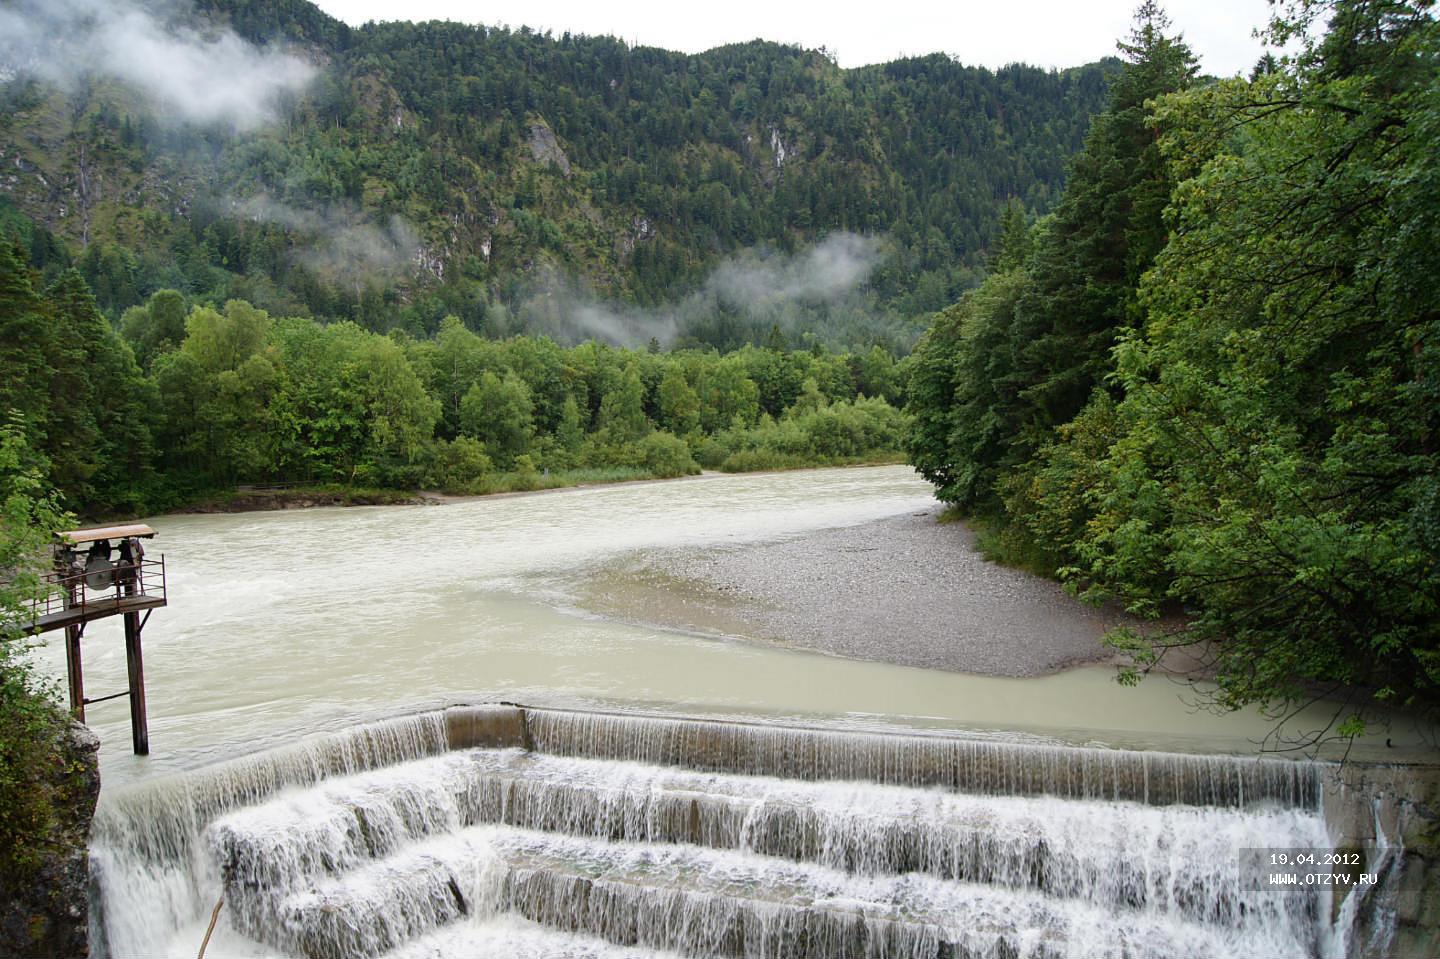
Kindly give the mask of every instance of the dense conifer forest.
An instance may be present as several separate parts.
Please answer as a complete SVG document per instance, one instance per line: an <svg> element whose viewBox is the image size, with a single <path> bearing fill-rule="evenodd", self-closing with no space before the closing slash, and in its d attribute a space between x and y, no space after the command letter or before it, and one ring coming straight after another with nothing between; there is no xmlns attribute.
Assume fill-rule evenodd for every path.
<svg viewBox="0 0 1440 959"><path fill-rule="evenodd" d="M135 514L202 501L247 482L477 492L696 472L910 459L1000 559L1061 578L1078 594L1166 624L1110 637L1144 672L1177 646L1199 654L1223 708L1340 697L1339 733L1356 733L1379 706L1432 714L1440 699L1440 296L1432 261L1440 236L1440 33L1429 0L1303 0L1279 6L1269 32L1277 47L1246 78L1207 79L1156 3L1145 0L1118 60L1062 71L969 68L940 55L844 71L822 53L755 41L689 57L598 38L438 23L343 26L304 1L205 0L165 28L207 37L228 30L299 78L262 111L207 121L166 119L136 87L102 75L55 78L9 70L0 86L0 489L7 520L0 565L21 570L38 528L81 516ZM19 604L27 588L21 576L0 603Z"/></svg>
<svg viewBox="0 0 1440 959"><path fill-rule="evenodd" d="M279 91L261 124L252 115L181 124L124 84L90 72L55 81L23 72L0 88L0 197L60 241L40 238L34 259L48 280L73 262L111 319L164 288L213 304L241 298L273 314L351 320L370 331L433 335L448 314L485 335L567 332L535 305L559 287L583 297L666 309L692 296L674 336L726 349L762 341L776 318L749 319L744 301L705 286L717 266L746 250L753 257L806 249L833 234L853 234L875 243L862 289L840 310L803 309L786 328L839 345L907 347L930 314L979 281L1004 201L1014 197L1036 212L1049 209L1105 91L1114 62L1057 72L1016 65L997 71L969 67L939 55L844 71L819 52L757 41L690 56L589 37L433 22L344 26L309 4L205 0L188 17L207 29L231 28L266 52L265 69L303 71L309 78Z"/></svg>
<svg viewBox="0 0 1440 959"><path fill-rule="evenodd" d="M931 313L980 280L1006 202L1043 212L1052 204L1117 63L1059 71L967 68L942 55L844 71L823 54L759 41L688 56L597 38L445 23L342 25L309 4L206 0L195 5L96 7L74 22L33 3L30 47L12 43L0 117L0 274L6 422L67 507L86 517L174 508L252 482L474 492L610 478L892 459L901 455L905 356ZM130 53L157 42L174 58L202 57L186 91Z"/></svg>

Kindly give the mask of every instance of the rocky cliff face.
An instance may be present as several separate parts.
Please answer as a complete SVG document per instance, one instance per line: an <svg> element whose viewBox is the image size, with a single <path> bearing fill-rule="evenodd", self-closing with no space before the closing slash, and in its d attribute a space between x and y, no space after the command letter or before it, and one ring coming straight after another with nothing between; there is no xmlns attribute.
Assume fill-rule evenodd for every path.
<svg viewBox="0 0 1440 959"><path fill-rule="evenodd" d="M50 791L54 814L49 835L40 839L45 851L36 874L26 877L0 875L0 956L70 959L89 956L88 916L89 870L87 842L100 786L97 755L99 740L87 727L72 722L58 741L52 764L41 772L36 788Z"/></svg>
<svg viewBox="0 0 1440 959"><path fill-rule="evenodd" d="M1440 955L1440 765L1387 765L1348 763L1332 771L1325 785L1324 813L1336 848L1363 852L1366 858L1363 871L1375 874L1379 880L1372 888L1357 888L1349 893L1354 914L1350 955L1356 957L1428 957ZM1347 897L1336 895L1336 909L1345 907Z"/></svg>

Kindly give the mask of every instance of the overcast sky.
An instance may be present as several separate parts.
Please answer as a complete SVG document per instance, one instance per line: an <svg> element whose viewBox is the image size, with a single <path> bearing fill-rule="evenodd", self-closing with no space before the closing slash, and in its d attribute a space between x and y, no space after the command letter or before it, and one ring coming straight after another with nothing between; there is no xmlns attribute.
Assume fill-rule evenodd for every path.
<svg viewBox="0 0 1440 959"><path fill-rule="evenodd" d="M489 0L318 0L319 7L353 25L372 20L417 20L442 19L592 35L612 35L629 42L688 52L759 38L831 50L845 68L935 52L949 53L967 64L996 67L1016 60L1044 66L1070 67L1114 53L1116 39L1127 33L1138 0L893 0L868 5L767 0L725 0L684 4L651 0ZM1251 32L1267 23L1270 7L1266 0L1171 0L1165 5L1173 22L1200 57L1204 71L1220 76L1248 71L1263 50Z"/></svg>

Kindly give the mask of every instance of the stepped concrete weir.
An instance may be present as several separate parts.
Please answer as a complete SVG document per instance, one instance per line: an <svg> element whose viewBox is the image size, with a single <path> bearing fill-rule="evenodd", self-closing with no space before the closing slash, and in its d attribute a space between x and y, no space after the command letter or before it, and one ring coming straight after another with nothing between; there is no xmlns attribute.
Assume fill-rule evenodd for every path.
<svg viewBox="0 0 1440 959"><path fill-rule="evenodd" d="M101 956L192 953L218 900L224 907L209 957L271 952L320 959L467 955L600 957L645 955L830 957L1289 956L1355 957L1433 954L1437 881L1432 855L1437 770L1002 743L942 734L911 734L498 704L456 707L365 726L128 789L104 798L91 841L96 883L91 935ZM1374 886L1313 885L1273 892L1246 878L1240 850L1332 850L1361 857Z"/></svg>

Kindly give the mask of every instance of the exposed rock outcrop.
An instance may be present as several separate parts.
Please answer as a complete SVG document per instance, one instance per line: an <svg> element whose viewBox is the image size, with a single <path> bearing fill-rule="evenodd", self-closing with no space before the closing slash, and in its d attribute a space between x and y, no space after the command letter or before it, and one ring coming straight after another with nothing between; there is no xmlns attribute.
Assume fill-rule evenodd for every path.
<svg viewBox="0 0 1440 959"><path fill-rule="evenodd" d="M530 126L528 144L534 159L538 164L553 163L566 178L572 173L569 161L551 129L542 123L535 123Z"/></svg>
<svg viewBox="0 0 1440 959"><path fill-rule="evenodd" d="M100 786L97 754L99 739L85 726L72 722L57 741L53 764L38 773L37 789L48 790L54 814L49 835L36 838L44 853L34 875L22 877L0 875L0 956L33 957L37 959L74 959L89 956L89 872L88 839Z"/></svg>
<svg viewBox="0 0 1440 959"><path fill-rule="evenodd" d="M1440 956L1440 766L1349 763L1334 770L1325 786L1325 816L1338 848L1364 852L1364 871L1377 875L1376 886L1352 890L1355 912L1351 957ZM1345 899L1336 895L1337 909Z"/></svg>

